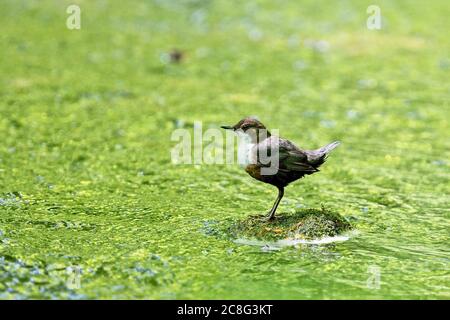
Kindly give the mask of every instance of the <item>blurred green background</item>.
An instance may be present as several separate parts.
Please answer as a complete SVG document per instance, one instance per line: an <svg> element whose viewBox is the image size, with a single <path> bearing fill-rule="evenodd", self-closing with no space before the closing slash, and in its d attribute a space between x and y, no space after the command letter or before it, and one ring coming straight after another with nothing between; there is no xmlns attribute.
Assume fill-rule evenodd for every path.
<svg viewBox="0 0 450 320"><path fill-rule="evenodd" d="M450 6L448 1L377 1L382 17L382 30L368 30L366 26L368 1L92 1L43 1L1 0L0 5L0 299L56 298L221 299L239 298L282 299L450 298L449 247L449 136ZM280 214L302 208L317 208L322 204L344 215L357 226L347 242L324 245L304 245L276 250L237 244L220 231L236 219L268 211L276 195L276 189L253 180L237 165L172 165L170 155L172 131L181 127L192 130L193 121L201 121L205 128L234 123L247 115L257 115L262 122L305 149L316 148L336 139L343 142L318 174L300 180L288 188L279 209ZM81 7L81 30L66 29L67 6L74 3ZM376 289L366 286L374 266L380 269L380 287ZM171 63L169 53L176 48L184 54L180 63Z"/></svg>

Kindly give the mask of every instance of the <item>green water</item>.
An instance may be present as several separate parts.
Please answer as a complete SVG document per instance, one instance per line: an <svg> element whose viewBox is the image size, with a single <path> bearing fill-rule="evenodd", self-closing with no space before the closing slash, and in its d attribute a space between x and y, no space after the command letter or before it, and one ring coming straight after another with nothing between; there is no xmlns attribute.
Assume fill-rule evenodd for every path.
<svg viewBox="0 0 450 320"><path fill-rule="evenodd" d="M450 8L447 1L378 1L384 21L383 30L366 30L366 1L263 1L235 3L224 1L78 1L82 11L81 30L66 29L66 6L74 1L8 1L0 1L0 288L1 299L57 298L220 299L240 298L279 299L410 299L450 299L449 244L449 97L450 45L448 39ZM343 142L319 172L289 186L279 208L280 215L302 208L320 208L322 204L346 217L356 228L345 241L326 244L304 244L274 248L246 240L236 243L223 230L238 219L268 211L276 196L276 189L251 179L238 165L173 165L170 160L171 132L180 125L192 131L193 121L202 121L204 128L234 123L246 115L258 115L261 121L304 148L315 148L338 139ZM167 63L165 54L173 48L180 48L187 54L180 64Z"/></svg>

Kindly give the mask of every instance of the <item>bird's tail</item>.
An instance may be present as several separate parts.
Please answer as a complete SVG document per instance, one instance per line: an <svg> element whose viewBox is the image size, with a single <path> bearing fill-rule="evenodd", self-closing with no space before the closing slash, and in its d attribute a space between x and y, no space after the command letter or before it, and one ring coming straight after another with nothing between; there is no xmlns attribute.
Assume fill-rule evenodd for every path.
<svg viewBox="0 0 450 320"><path fill-rule="evenodd" d="M321 153L327 155L334 149L340 145L340 141L335 141L323 147L318 150L318 153Z"/></svg>
<svg viewBox="0 0 450 320"><path fill-rule="evenodd" d="M316 150L312 151L308 154L308 157L309 161L313 166L318 167L325 162L329 153L334 149L340 145L340 141L336 141Z"/></svg>

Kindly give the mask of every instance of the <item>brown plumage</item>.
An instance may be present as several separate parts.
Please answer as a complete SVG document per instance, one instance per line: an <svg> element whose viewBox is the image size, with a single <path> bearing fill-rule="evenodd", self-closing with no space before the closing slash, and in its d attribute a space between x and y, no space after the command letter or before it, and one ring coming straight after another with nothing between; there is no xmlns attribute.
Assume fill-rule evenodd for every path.
<svg viewBox="0 0 450 320"><path fill-rule="evenodd" d="M319 167L324 163L329 153L341 143L337 141L329 144L321 148L314 150L304 150L296 146L288 140L275 136L271 135L264 125L256 119L251 117L243 119L233 126L222 126L222 128L236 131L242 133L250 139L251 145L248 151L247 157L250 161L245 168L246 172L255 179L276 186L279 191L278 197L269 213L268 218L270 220L274 219L276 209L284 194L284 187L306 175L309 175L319 171ZM278 167L275 174L265 174L263 170L270 167L270 163L266 162L267 158L262 158L263 154L269 157L278 157Z"/></svg>

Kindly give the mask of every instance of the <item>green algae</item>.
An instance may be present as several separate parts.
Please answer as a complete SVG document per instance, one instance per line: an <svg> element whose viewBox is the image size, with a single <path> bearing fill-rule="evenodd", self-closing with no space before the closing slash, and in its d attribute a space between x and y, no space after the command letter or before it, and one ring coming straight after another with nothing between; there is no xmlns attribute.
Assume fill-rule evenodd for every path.
<svg viewBox="0 0 450 320"><path fill-rule="evenodd" d="M68 30L65 25L67 1L1 0L0 5L2 34L0 38L0 297L4 299L177 299L422 299L449 299L449 174L450 142L448 135L450 25L448 1L378 1L385 23L381 30L366 30L367 2L306 0L277 3L269 1L79 1L82 13L81 30ZM236 222L269 210L276 196L276 189L253 180L237 165L173 165L170 158L171 134L175 128L193 129L195 121L202 121L204 128L215 128L255 114L270 128L304 148L316 148L336 139L343 141L318 173L289 185L277 212L287 216L326 204L326 208L350 221L360 233L334 245L304 245L266 252L257 246L237 244L229 230ZM377 266L381 273L379 290L367 287L371 266ZM179 64L167 63L165 58L174 47L187 53ZM74 270L80 270L78 286L70 286ZM306 227L316 223L312 214Z"/></svg>

